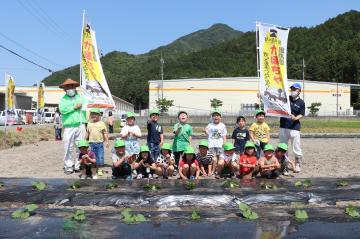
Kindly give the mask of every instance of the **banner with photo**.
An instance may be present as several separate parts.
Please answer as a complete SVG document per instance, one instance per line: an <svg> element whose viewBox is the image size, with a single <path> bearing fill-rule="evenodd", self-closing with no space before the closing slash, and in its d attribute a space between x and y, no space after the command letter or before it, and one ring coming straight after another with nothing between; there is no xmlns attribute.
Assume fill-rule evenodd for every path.
<svg viewBox="0 0 360 239"><path fill-rule="evenodd" d="M38 98L37 105L37 113L38 121L36 122L43 123L43 119L45 103L44 97L45 91L45 85L44 83L40 83L39 85L38 83L38 89L37 96L38 94L37 100Z"/></svg>
<svg viewBox="0 0 360 239"><path fill-rule="evenodd" d="M257 23L258 49L259 59L258 63L259 77L259 91L261 99L264 105L264 109L267 115L282 117L288 117L291 113L288 90L287 75L287 42L289 30L290 29L267 24Z"/></svg>
<svg viewBox="0 0 360 239"><path fill-rule="evenodd" d="M14 78L8 74L6 74L5 77L5 84L6 88L5 99L5 105L6 121L6 125L12 125L16 123L16 119L15 100L15 87Z"/></svg>
<svg viewBox="0 0 360 239"><path fill-rule="evenodd" d="M81 74L81 85L83 89L83 95L87 101L87 108L115 108L115 105L102 68L98 51L95 32L88 23L84 22L82 32L81 57L81 62L80 66Z"/></svg>

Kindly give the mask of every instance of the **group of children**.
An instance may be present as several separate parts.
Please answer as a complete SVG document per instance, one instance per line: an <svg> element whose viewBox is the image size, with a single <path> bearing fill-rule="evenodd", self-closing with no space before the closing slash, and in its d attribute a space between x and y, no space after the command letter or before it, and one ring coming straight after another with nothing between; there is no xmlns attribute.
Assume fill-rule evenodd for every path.
<svg viewBox="0 0 360 239"><path fill-rule="evenodd" d="M265 120L265 112L261 110L255 112L256 121L247 130L245 117L239 116L236 121L237 126L232 133L232 142L227 142L227 130L225 124L221 122L221 112L215 109L211 115L212 119L205 129L208 140L201 140L198 146L198 152L192 145L192 138L193 132L192 127L188 123L188 114L184 111L178 112L178 122L174 126L173 131L174 137L172 146L164 141L163 128L158 122L160 114L158 110L151 110L147 124L147 145L140 145L138 140L141 136L141 130L135 123L135 115L131 112L127 112L126 125L121 129L120 138L115 140L112 152L112 172L113 178L137 179L162 177L166 178L176 176L182 179L197 179L201 176L218 178L235 176L241 178L250 179L258 175L265 178L275 178L282 174L287 175L290 168L295 172L294 163L287 158L287 144L281 143L275 148L269 143L270 137L270 129ZM90 114L92 121L87 127L87 140L80 141L78 145L80 152L79 158L82 170L81 174L82 178L90 177L95 178L103 173L100 169L96 174L96 168L104 164L104 145L108 147L108 137L105 124L100 119L100 109L92 109Z"/></svg>

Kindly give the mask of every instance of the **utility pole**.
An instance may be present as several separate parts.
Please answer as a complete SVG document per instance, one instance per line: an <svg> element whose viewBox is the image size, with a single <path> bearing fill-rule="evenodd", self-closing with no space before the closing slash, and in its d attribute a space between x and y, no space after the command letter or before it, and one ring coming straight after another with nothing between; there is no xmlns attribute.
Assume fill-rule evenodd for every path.
<svg viewBox="0 0 360 239"><path fill-rule="evenodd" d="M302 66L302 73L303 85L302 94L303 92L303 97L302 97L305 102L305 93L304 95L305 89L305 66L306 68L304 59L303 57Z"/></svg>
<svg viewBox="0 0 360 239"><path fill-rule="evenodd" d="M338 77L336 77L336 83L337 87L336 92L336 107L337 107L336 112L337 118L339 115L339 108L338 99L339 95L338 84Z"/></svg>
<svg viewBox="0 0 360 239"><path fill-rule="evenodd" d="M162 54L161 55L160 61L161 67L160 65L161 70L161 74L162 88L161 97L163 100L164 96L164 74L163 70L165 61L164 60Z"/></svg>

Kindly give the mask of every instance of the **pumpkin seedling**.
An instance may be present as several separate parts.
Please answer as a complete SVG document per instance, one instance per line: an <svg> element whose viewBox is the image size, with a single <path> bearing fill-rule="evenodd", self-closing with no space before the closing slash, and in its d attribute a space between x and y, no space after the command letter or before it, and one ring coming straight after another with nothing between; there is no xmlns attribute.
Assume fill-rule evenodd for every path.
<svg viewBox="0 0 360 239"><path fill-rule="evenodd" d="M235 188L239 187L239 186L238 182L231 180L227 180L221 185L225 188Z"/></svg>
<svg viewBox="0 0 360 239"><path fill-rule="evenodd" d="M194 182L190 181L188 181L185 186L185 187L187 190L191 190L195 189L196 185Z"/></svg>
<svg viewBox="0 0 360 239"><path fill-rule="evenodd" d="M295 220L299 222L303 222L307 220L308 219L308 215L306 211L302 209L297 209L295 212Z"/></svg>
<svg viewBox="0 0 360 239"><path fill-rule="evenodd" d="M39 191L41 191L45 189L46 188L46 184L43 182L33 182L32 185L33 188Z"/></svg>
<svg viewBox="0 0 360 239"><path fill-rule="evenodd" d="M194 220L199 220L201 218L199 212L195 210L192 212L191 219Z"/></svg>
<svg viewBox="0 0 360 239"><path fill-rule="evenodd" d="M81 184L80 181L76 181L68 187L72 188L70 189L77 189L81 188Z"/></svg>
<svg viewBox="0 0 360 239"><path fill-rule="evenodd" d="M155 191L161 189L161 186L157 184L152 184L146 183L148 184L145 184L143 188L146 190L151 191Z"/></svg>
<svg viewBox="0 0 360 239"><path fill-rule="evenodd" d="M35 213L33 212L39 207L35 204L29 204L25 206L25 209L19 209L15 211L11 214L11 217L14 219L26 219Z"/></svg>
<svg viewBox="0 0 360 239"><path fill-rule="evenodd" d="M271 183L266 183L262 182L260 185L261 188L265 190L277 190L277 186L275 184Z"/></svg>
<svg viewBox="0 0 360 239"><path fill-rule="evenodd" d="M349 185L348 181L345 180L343 179L339 181L337 185L337 187L345 187L349 186Z"/></svg>
<svg viewBox="0 0 360 239"><path fill-rule="evenodd" d="M81 222L85 220L86 219L86 215L84 210L80 209L77 209L72 216L71 219L76 221Z"/></svg>
<svg viewBox="0 0 360 239"><path fill-rule="evenodd" d="M146 219L143 214L132 214L130 208L124 208L121 213L123 221L126 223L133 223L142 222L146 221Z"/></svg>
<svg viewBox="0 0 360 239"><path fill-rule="evenodd" d="M118 188L119 185L117 184L119 183L113 182L111 183L106 184L106 186L105 186L107 190L111 190L117 188Z"/></svg>
<svg viewBox="0 0 360 239"><path fill-rule="evenodd" d="M240 210L243 217L249 220L254 220L258 219L258 214L252 210L250 206L244 203L240 203L239 206L239 210Z"/></svg>
<svg viewBox="0 0 360 239"><path fill-rule="evenodd" d="M345 209L345 213L351 217L354 218L358 218L360 217L360 213L359 212L354 206L350 204L351 205L348 205Z"/></svg>
<svg viewBox="0 0 360 239"><path fill-rule="evenodd" d="M312 183L312 181L308 179L301 181L296 181L294 185L296 186L294 187L299 187L308 188L312 186L313 186Z"/></svg>

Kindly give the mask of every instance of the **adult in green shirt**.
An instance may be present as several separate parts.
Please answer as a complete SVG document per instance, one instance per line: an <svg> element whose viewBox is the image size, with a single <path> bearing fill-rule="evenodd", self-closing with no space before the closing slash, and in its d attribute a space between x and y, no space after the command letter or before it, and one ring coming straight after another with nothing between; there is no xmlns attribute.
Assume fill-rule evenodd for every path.
<svg viewBox="0 0 360 239"><path fill-rule="evenodd" d="M188 123L187 125L188 116L187 112L181 110L178 114L178 118L179 122L174 125L173 131L174 135L173 148L174 157L175 155L176 166L178 166L179 160L181 156L187 147L191 145L193 132L192 128Z"/></svg>
<svg viewBox="0 0 360 239"><path fill-rule="evenodd" d="M62 98L59 104L59 109L61 113L61 119L64 130L64 135L63 139L64 143L64 173L69 174L80 170L80 165L77 153L77 144L80 140L85 139L86 131L85 125L86 121L86 111L84 110L86 105L85 100L76 90L76 86L77 87L81 85L79 83L71 79L67 79L66 81L62 83L59 87L63 89L66 93Z"/></svg>

